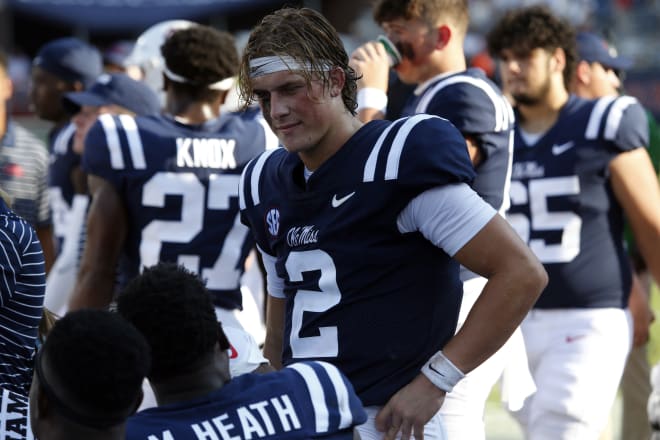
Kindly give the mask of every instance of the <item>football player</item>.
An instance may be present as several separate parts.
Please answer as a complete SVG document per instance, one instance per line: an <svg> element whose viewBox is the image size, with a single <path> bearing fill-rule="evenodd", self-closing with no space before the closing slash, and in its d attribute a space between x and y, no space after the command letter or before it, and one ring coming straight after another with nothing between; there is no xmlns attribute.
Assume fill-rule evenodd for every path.
<svg viewBox="0 0 660 440"><path fill-rule="evenodd" d="M66 297L72 286L79 266L81 238L81 226L84 222L89 202L84 174L80 167L80 154L73 151L73 137L76 129L71 120L71 116L63 106L62 99L67 92L81 91L92 85L102 71L102 59L98 49L76 38L67 37L50 41L41 47L33 61L31 99L38 117L54 124L49 134L49 142L50 164L48 170L49 201L53 219L53 231L55 238L55 255L49 256L52 250L53 237L41 238L48 268L53 264L52 270L49 274L47 296L58 303L48 304L53 311L59 312L62 301L56 300L61 296ZM49 262L49 258L54 258L54 263Z"/></svg>
<svg viewBox="0 0 660 440"><path fill-rule="evenodd" d="M271 150L250 163L242 175L240 192L243 220L250 226L267 267L269 300L265 353L277 366L307 359L321 359L332 363L348 376L367 409L369 421L358 428L363 438L391 438L400 433L403 438L444 438L441 417L434 417L445 396L462 377L494 353L510 336L546 282L541 265L500 216L467 185L475 176L462 135L446 120L426 114L395 121L374 121L364 126L356 116L356 75L335 29L318 13L309 9L283 9L265 17L250 35L239 73L241 93L247 101L256 97L270 126L286 148ZM490 279L460 331L455 335L462 292L458 263Z"/></svg>
<svg viewBox="0 0 660 440"><path fill-rule="evenodd" d="M469 22L468 1L426 0L380 0L374 4L374 16L401 54L401 60L394 68L400 80L407 84L418 84L402 111L403 116L425 113L440 116L452 122L463 134L476 174L472 187L480 196L502 215L509 206L509 190L513 141L513 110L496 85L488 79L481 69L467 67L463 48ZM485 439L483 416L486 399L509 359L513 357L523 368L519 370L524 373L527 365L522 338L518 329L511 342L490 359L469 374L446 397L441 410L449 439ZM380 99L382 104L387 103L387 76L389 68L383 46L377 41L364 44L351 55L351 63L362 76L358 83L358 111L362 120L386 117L377 108L369 108ZM486 282L485 278L462 268L463 298L458 326L460 327ZM527 381L518 375L516 382L531 384L531 377L527 375ZM534 390L530 386L517 400L523 399Z"/></svg>
<svg viewBox="0 0 660 440"><path fill-rule="evenodd" d="M648 420L646 408L651 390L651 370L648 360L647 346L651 325L654 319L649 299L652 282L645 263L639 254L627 224L625 232L627 247L634 268L632 287L628 301L628 305L633 321L633 345L626 364L621 381L622 412L621 425L622 438L631 439L647 439L651 437L651 425ZM614 47L597 34L586 32L579 32L576 38L579 59L571 88L576 95L591 99L606 96L619 96L622 90L622 76L633 64L632 59L619 55ZM648 147L649 154L652 159L654 150L660 147L650 136ZM649 127L656 122L647 110Z"/></svg>
<svg viewBox="0 0 660 440"><path fill-rule="evenodd" d="M82 166L89 175L89 185L93 200L88 219L88 236L78 279L70 304L72 309L87 307L107 307L113 299L115 288L115 270L120 262L120 285L138 274L141 269L162 261L178 262L201 276L206 282L217 309L218 317L225 326L242 328L235 314L241 307L240 279L248 252L254 246L247 229L238 218L238 181L244 165L264 149L264 130L259 123L233 116L219 115L219 109L238 66L238 58L231 35L200 25L174 32L163 45L166 103L165 114L147 117L103 114L87 134ZM253 342L238 352L251 355L235 374L253 370L265 361Z"/></svg>
<svg viewBox="0 0 660 440"><path fill-rule="evenodd" d="M29 406L31 429L38 440L78 439L99 440L117 440L125 438L126 419L135 412L141 398L140 385L149 371L151 363L148 344L143 336L135 327L113 312L87 309L69 313L55 323L35 358L34 367L35 372L30 393ZM15 424L10 431L17 430ZM16 438L11 435L2 438ZM33 438L28 435L22 438Z"/></svg>
<svg viewBox="0 0 660 440"><path fill-rule="evenodd" d="M627 306L631 283L631 269L623 243L624 216L629 220L641 252L657 279L660 274L660 192L654 170L644 147L648 144L648 123L644 110L635 98L610 96L588 101L568 93L576 63L575 33L571 26L555 16L543 6L512 10L500 20L488 36L489 51L501 60L500 71L504 86L516 102L516 125L509 220L543 263L549 275L549 284L522 325L531 370L538 390L516 414L528 438L574 439L597 439L605 426L631 343L631 321Z"/></svg>
<svg viewBox="0 0 660 440"><path fill-rule="evenodd" d="M148 376L156 395L158 407L140 412L129 420L126 439L167 438L235 438L310 439L314 438L351 440L354 426L367 419L363 408L348 380L332 365L313 362L293 365L285 370L267 375L247 374L230 380L228 368L229 344L221 326L216 322L213 304L206 288L197 275L174 263L160 263L145 270L127 285L118 300L118 312L141 331L149 343L152 355L152 368Z"/></svg>

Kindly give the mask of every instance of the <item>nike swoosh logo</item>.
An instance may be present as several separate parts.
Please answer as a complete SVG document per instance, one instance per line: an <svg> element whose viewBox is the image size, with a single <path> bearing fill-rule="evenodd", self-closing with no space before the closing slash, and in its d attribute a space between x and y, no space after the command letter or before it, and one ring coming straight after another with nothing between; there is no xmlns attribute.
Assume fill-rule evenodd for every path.
<svg viewBox="0 0 660 440"><path fill-rule="evenodd" d="M336 208L340 206L353 196L356 193L354 192L351 193L338 199L336 193L333 197L331 203L333 208Z"/></svg>
<svg viewBox="0 0 660 440"><path fill-rule="evenodd" d="M441 372L435 368L434 368L432 364L429 364L429 369L430 369L442 377L445 377L445 375Z"/></svg>
<svg viewBox="0 0 660 440"><path fill-rule="evenodd" d="M565 337L566 344L567 343L571 343L575 341L583 338L587 336L585 335L580 335L570 336L571 335Z"/></svg>
<svg viewBox="0 0 660 440"><path fill-rule="evenodd" d="M560 155L572 148L574 147L574 142L572 141L568 141L568 142L561 144L558 145L556 144L552 146L552 154L556 156L556 155Z"/></svg>

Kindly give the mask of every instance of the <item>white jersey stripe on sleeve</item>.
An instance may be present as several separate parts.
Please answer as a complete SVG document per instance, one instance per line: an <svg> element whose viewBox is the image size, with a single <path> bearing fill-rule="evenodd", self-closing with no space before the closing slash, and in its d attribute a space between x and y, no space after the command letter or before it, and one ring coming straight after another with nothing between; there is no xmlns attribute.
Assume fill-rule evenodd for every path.
<svg viewBox="0 0 660 440"><path fill-rule="evenodd" d="M239 206L239 210L245 210L246 208L246 204L245 200L244 189L245 185L244 184L246 176L247 171L250 164L250 162L248 162L248 163L244 168L241 173L241 174L238 186Z"/></svg>
<svg viewBox="0 0 660 440"><path fill-rule="evenodd" d="M396 123L391 123L383 132L378 139L371 152L366 162L363 177L363 182L373 182L375 178L375 173L377 162L378 156L385 139L393 128Z"/></svg>
<svg viewBox="0 0 660 440"><path fill-rule="evenodd" d="M260 202L259 186L259 182L262 171L266 161L270 155L279 150L279 148L274 148L276 149L267 150L258 157L252 171L250 185L253 206L257 206Z"/></svg>
<svg viewBox="0 0 660 440"><path fill-rule="evenodd" d="M637 102L636 98L629 96L622 96L617 98L611 108L607 118L604 134L604 138L608 140L614 140L618 131L624 110L631 105Z"/></svg>
<svg viewBox="0 0 660 440"><path fill-rule="evenodd" d="M116 125L112 115L108 114L101 114L98 118L103 127L110 156L111 167L114 169L124 169L125 167L120 144L119 137Z"/></svg>
<svg viewBox="0 0 660 440"><path fill-rule="evenodd" d="M592 110L587 126L585 133L585 139L597 139L599 131L601 122L605 111L607 107L616 97L612 96L608 96L606 97L600 98Z"/></svg>
<svg viewBox="0 0 660 440"><path fill-rule="evenodd" d="M488 83L482 79L468 76L458 75L444 80L435 85L429 93L425 93L423 97L418 104L415 111L417 113L425 113L432 98L442 89L448 86L459 83L467 83L483 91L492 102L495 112L495 124L494 131L497 132L508 129L506 109L500 97Z"/></svg>
<svg viewBox="0 0 660 440"><path fill-rule="evenodd" d="M349 392L337 368L333 365L326 362L316 361L317 364L323 367L331 381L336 392L338 405L338 410L340 417L339 429L341 430L349 428L353 423L353 416L350 405Z"/></svg>
<svg viewBox="0 0 660 440"><path fill-rule="evenodd" d="M119 115L118 118L125 131L132 162L135 169L146 169L146 163L143 146L141 140L135 120L132 116L126 115Z"/></svg>
<svg viewBox="0 0 660 440"><path fill-rule="evenodd" d="M68 149L69 142L75 133L76 129L74 123L69 123L65 128L58 133L54 141L53 146L53 152L61 154L66 154Z"/></svg>
<svg viewBox="0 0 660 440"><path fill-rule="evenodd" d="M286 367L293 369L299 373L306 383L310 396L315 417L315 431L318 433L328 432L329 428L329 413L326 404L325 394L322 385L313 368L308 365L300 363L295 363Z"/></svg>
<svg viewBox="0 0 660 440"><path fill-rule="evenodd" d="M435 117L427 114L419 114L408 118L398 131L393 141L388 155L385 174L385 180L393 180L397 179L401 155L408 135L417 123L427 119Z"/></svg>

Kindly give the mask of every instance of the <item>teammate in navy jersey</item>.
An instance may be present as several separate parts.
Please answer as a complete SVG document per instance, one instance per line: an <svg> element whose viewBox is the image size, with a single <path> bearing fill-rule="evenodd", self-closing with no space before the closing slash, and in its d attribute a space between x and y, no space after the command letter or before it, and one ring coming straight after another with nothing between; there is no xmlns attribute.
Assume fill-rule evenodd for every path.
<svg viewBox="0 0 660 440"><path fill-rule="evenodd" d="M71 141L71 153L79 158L84 149L84 141L91 126L100 114L118 114L140 115L157 114L160 110L160 103L157 96L144 84L134 80L123 74L101 74L90 87L83 91L66 93L62 98L65 110L72 115L72 123L75 128ZM66 307L74 288L82 251L86 237L85 222L89 199L84 184L81 190L85 192L73 196L71 210L65 209L67 203L60 200L61 215L60 222L66 224L66 231L53 271L49 274L44 305L62 317L66 312ZM82 179L86 177L76 164ZM58 165L54 169L64 169Z"/></svg>
<svg viewBox="0 0 660 440"><path fill-rule="evenodd" d="M29 403L31 430L39 440L85 439L90 440L117 440L125 438L126 419L136 411L142 397L140 386L151 366L148 343L135 327L113 312L87 309L68 313L56 322L35 358L34 367L35 372L30 393Z"/></svg>
<svg viewBox="0 0 660 440"><path fill-rule="evenodd" d="M647 352L650 329L654 316L649 299L652 282L645 264L636 250L637 246L626 232L627 248L634 269L632 285L628 305L633 321L633 345L625 366L620 386L622 401L621 428L622 438L645 440L651 438L651 429L647 413L647 405L651 391L651 372ZM616 49L600 36L589 32L579 32L576 37L578 56L578 62L570 90L577 95L591 99L606 96L618 97L622 90L622 74L632 66L632 60L617 53ZM652 144L647 145L650 153Z"/></svg>
<svg viewBox="0 0 660 440"><path fill-rule="evenodd" d="M163 46L167 97L166 115L137 117L102 115L88 133L82 166L90 173L90 189L96 200L89 213L89 244L85 249L81 272L72 303L75 307L88 306L107 306L112 299L114 269L122 253L121 273L125 280L137 275L141 269L162 261L178 261L206 279L216 305L229 310L241 308L239 281L246 255L253 243L248 238L248 231L238 220L238 180L243 167L248 161L264 150L264 131L260 124L230 116L220 116L218 110L228 86L225 80L236 72L238 61L231 36L204 26L196 26L173 33Z"/></svg>
<svg viewBox="0 0 660 440"><path fill-rule="evenodd" d="M107 307L113 299L115 288L115 271L119 262L120 285L137 275L141 269L162 261L179 262L205 279L216 305L219 320L229 327L242 328L234 312L241 308L240 278L247 254L254 245L247 228L240 223L238 211L238 183L242 169L247 162L264 150L264 130L260 124L232 116L219 116L219 107L231 82L226 80L237 71L238 59L231 35L200 25L174 32L162 47L165 63L166 114L147 117L101 115L87 135L82 167L89 173L90 191L93 197L88 220L88 237L77 283L70 305L72 309L84 307ZM265 362L254 341L247 337L248 345L239 348L239 353L250 354L234 373L252 371Z"/></svg>
<svg viewBox="0 0 660 440"><path fill-rule="evenodd" d="M214 308L207 289L197 275L174 263L160 263L145 270L128 284L118 299L118 312L140 330L149 342L153 360L149 378L156 395L158 407L139 412L128 421L127 440L216 438L341 439L353 439L353 426L364 422L366 414L350 383L336 368L329 364L314 362L294 365L283 371L264 375L248 374L230 379L228 361L230 346L222 327L216 322Z"/></svg>
<svg viewBox="0 0 660 440"><path fill-rule="evenodd" d="M51 267L56 257L66 245L67 239L78 241L78 234L69 231L70 225L78 223L85 214L85 209L89 202L85 187L84 176L80 170L80 155L72 151L72 137L76 129L70 122L70 116L65 110L62 104L62 98L66 92L80 91L91 85L102 71L102 59L99 51L94 47L76 38L68 37L51 41L42 46L33 60L31 99L38 117L54 124L49 133L49 142L50 164L48 174L48 180L50 203L53 214L53 225L47 236L40 235L46 258L47 270ZM56 270L64 270L77 264L76 256L64 255ZM57 241L53 249L53 232Z"/></svg>
<svg viewBox="0 0 660 440"><path fill-rule="evenodd" d="M654 171L644 147L648 144L648 123L643 109L634 98L609 96L595 100L586 100L569 94L567 90L576 68L575 31L544 7L538 6L510 11L497 24L488 36L489 51L500 59L502 81L517 104L516 125L509 220L544 264L549 276L549 284L522 325L531 370L538 389L517 415L529 439L596 439L604 428L631 343L631 320L626 308L631 284L631 269L623 243L623 218L628 219L652 274L660 275L660 193Z"/></svg>
<svg viewBox="0 0 660 440"><path fill-rule="evenodd" d="M417 84L402 111L403 116L425 113L446 118L460 130L466 141L471 160L477 173L471 186L480 196L503 215L509 204L509 190L513 141L513 110L496 85L479 69L467 69L463 45L469 22L468 1L426 0L380 0L374 4L373 17L401 53L403 58L394 68L400 80L407 84ZM446 398L441 410L449 439L485 439L483 419L485 403L492 387L501 374L511 353L519 353L515 358L525 371L526 361L522 338L518 329L511 342L490 359L468 375ZM381 79L386 78L389 68L384 47L379 41L373 41L360 46L351 56L351 64L362 76L358 82L358 96L365 93L380 93L381 99L386 99L387 83ZM472 306L487 280L463 268L461 275L464 293L458 326L459 329ZM362 120L385 116L376 109L370 109L368 99L358 111ZM534 389L529 386L527 394L517 399L525 398ZM531 384L531 377L527 374L527 383ZM519 376L516 380L520 383L524 378Z"/></svg>
<svg viewBox="0 0 660 440"><path fill-rule="evenodd" d="M243 220L249 225L265 260L270 295L265 353L276 366L306 359L321 359L336 365L351 381L367 410L369 421L358 428L363 438L384 438L409 437L443 438L443 427L437 413L446 392L506 341L535 299L546 279L540 265L502 218L466 184L475 176L462 136L448 121L425 114L394 122L375 121L363 126L355 114L356 78L338 34L322 16L311 9L283 9L265 17L250 35L238 76L243 98L258 100L269 123L285 148L269 151L250 163L242 175L240 194ZM462 292L459 262L490 279L461 330L454 336Z"/></svg>
<svg viewBox="0 0 660 440"><path fill-rule="evenodd" d="M16 215L8 206L9 196L0 189L0 358L0 389L27 396L32 378L32 363L43 306L45 283L45 265L41 245L35 231L28 222Z"/></svg>

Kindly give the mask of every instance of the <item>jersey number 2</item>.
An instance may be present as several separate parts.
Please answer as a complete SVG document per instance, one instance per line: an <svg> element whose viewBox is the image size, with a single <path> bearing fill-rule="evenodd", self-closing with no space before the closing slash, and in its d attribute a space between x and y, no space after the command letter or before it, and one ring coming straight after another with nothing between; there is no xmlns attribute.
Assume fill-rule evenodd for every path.
<svg viewBox="0 0 660 440"><path fill-rule="evenodd" d="M336 326L318 327L319 336L300 337L300 332L303 326L304 312L323 312L338 304L341 298L341 294L336 279L336 268L330 255L319 249L305 251L291 251L286 261L285 266L291 282L303 282L303 272L320 271L321 275L318 284L320 291L299 290L295 293L292 317L292 325L290 337L290 345L293 358L309 358L338 357L338 332Z"/></svg>

